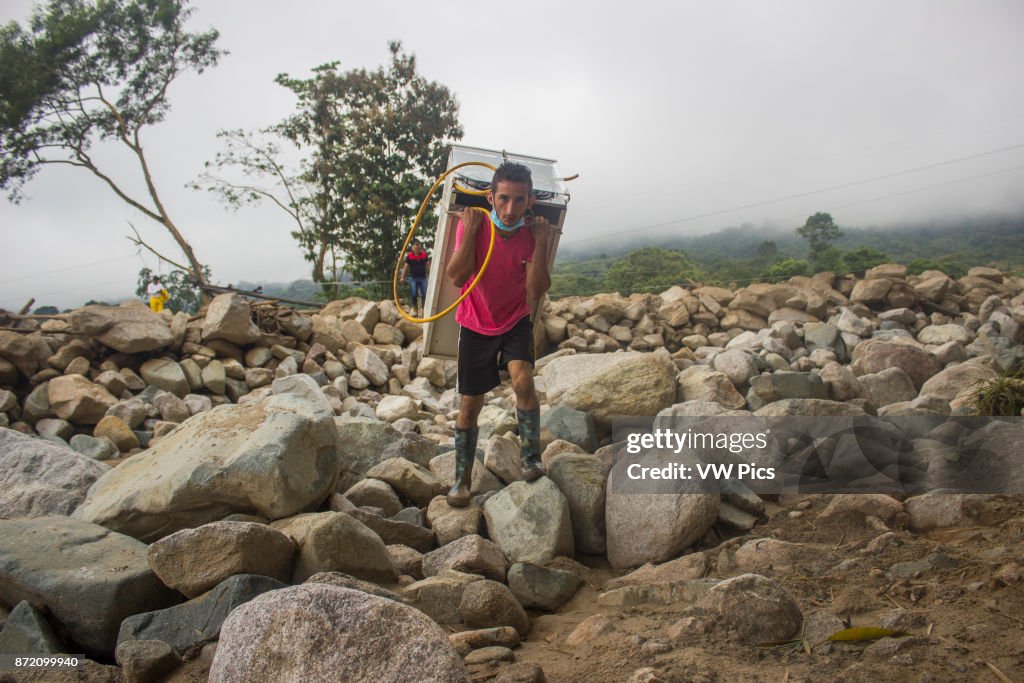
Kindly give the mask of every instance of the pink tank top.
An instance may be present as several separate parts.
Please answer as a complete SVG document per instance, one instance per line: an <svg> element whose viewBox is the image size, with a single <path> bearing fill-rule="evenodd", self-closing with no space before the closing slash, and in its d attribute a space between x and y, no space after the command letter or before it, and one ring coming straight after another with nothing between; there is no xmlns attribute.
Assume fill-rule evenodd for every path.
<svg viewBox="0 0 1024 683"><path fill-rule="evenodd" d="M519 229L513 237L503 238L499 230L492 255L484 276L467 298L459 306L456 313L456 321L461 325L481 334L495 336L507 332L520 320L531 313L526 297L526 267L532 260L535 242L528 225ZM465 292L477 274L479 266L483 264L491 236L490 221L484 221L476 233L476 269L460 291ZM455 249L461 245L464 227L461 219L457 227Z"/></svg>

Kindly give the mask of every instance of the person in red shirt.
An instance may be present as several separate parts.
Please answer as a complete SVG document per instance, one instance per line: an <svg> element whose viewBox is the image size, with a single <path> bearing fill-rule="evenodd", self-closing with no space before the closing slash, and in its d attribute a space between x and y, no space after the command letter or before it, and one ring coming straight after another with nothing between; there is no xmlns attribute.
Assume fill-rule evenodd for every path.
<svg viewBox="0 0 1024 683"><path fill-rule="evenodd" d="M456 311L456 321L460 324L458 362L458 388L461 400L455 431L456 470L454 483L446 498L450 506L463 507L469 503L471 478L478 434L477 420L484 403L485 394L500 384L499 370L507 367L516 399L524 480L532 481L546 474L540 459L540 410L533 380L534 355L531 311L528 300L537 300L550 288L549 253L553 228L543 217L526 215L534 203L530 170L522 164L504 162L494 173L487 199L492 208L489 222L479 210L465 210L457 229L455 251L447 266L446 275L465 292L485 258L490 240L490 223L494 224L498 234L488 267L477 285Z"/></svg>
<svg viewBox="0 0 1024 683"><path fill-rule="evenodd" d="M423 249L422 244L419 240L413 240L411 250L406 256L400 278L402 282L406 281L408 275L410 287L411 306L417 317L422 317L425 304L430 258L428 253Z"/></svg>

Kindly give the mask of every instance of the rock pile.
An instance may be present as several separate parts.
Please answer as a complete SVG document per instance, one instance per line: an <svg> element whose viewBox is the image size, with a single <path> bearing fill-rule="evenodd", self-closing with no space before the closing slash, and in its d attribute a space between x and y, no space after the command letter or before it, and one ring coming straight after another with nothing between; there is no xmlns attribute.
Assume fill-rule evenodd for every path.
<svg viewBox="0 0 1024 683"><path fill-rule="evenodd" d="M742 641L786 639L801 625L801 614L791 595L761 573L799 559L778 548L729 552L742 576L707 580L701 554L679 556L700 541L707 547L755 527L765 502L737 481L687 486L666 497L614 493L608 479L618 451L608 440L612 416L946 415L971 413L971 388L1024 358L1024 280L981 267L956 281L937 271L914 276L892 263L873 269L861 280L824 274L738 289L674 287L659 295L573 297L545 304L537 330L538 347L552 351L537 362L547 478L521 482L513 396L507 385L492 392L481 415L481 437L469 508L451 509L441 495L453 481L454 363L423 357L420 328L403 320L391 302L339 300L310 315L282 311L271 323L239 295L220 295L198 316L151 312L140 304L89 306L18 332L0 330L0 604L9 610L0 645L26 630L39 653L80 649L101 662L116 661L138 681L198 658L212 664L211 680L248 680L254 676L315 677L320 665L351 673L349 680L383 680L401 670L425 680L463 680L474 667L498 666L529 633L536 611L554 611L571 599L588 574L574 555L601 555L618 571L641 567L602 593L599 604L613 606L689 601L695 622L713 616ZM924 496L907 501L907 510L931 509ZM473 629L447 637L438 623ZM378 670L359 651L371 647Z"/></svg>

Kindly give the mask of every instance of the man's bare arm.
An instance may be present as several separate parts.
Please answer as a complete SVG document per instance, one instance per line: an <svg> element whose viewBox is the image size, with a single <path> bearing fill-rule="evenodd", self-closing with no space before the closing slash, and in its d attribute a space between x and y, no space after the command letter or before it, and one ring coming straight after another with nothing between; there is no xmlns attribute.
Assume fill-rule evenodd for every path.
<svg viewBox="0 0 1024 683"><path fill-rule="evenodd" d="M445 274L456 286L461 288L470 278L477 269L476 258L476 244L477 234L482 222L482 213L474 209L467 209L462 215L463 229L461 242L450 260Z"/></svg>

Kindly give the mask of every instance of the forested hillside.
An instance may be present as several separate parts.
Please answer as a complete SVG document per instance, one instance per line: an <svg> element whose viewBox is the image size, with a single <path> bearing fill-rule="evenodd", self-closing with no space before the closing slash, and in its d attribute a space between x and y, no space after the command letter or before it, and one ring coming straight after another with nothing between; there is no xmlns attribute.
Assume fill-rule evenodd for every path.
<svg viewBox="0 0 1024 683"><path fill-rule="evenodd" d="M608 248L597 241L573 247L568 241L560 250L552 278L551 296L586 295L604 291L635 292L656 292L689 280L706 284L742 286L754 281L770 282L824 270L858 273L886 261L907 264L912 274L935 268L953 277L963 276L971 265L988 265L1014 273L1024 268L1024 218L986 217L943 222L862 228L842 226L841 233L813 258L807 241L789 229L759 228L749 224L699 236L685 237L663 236L630 240L630 247Z"/></svg>

